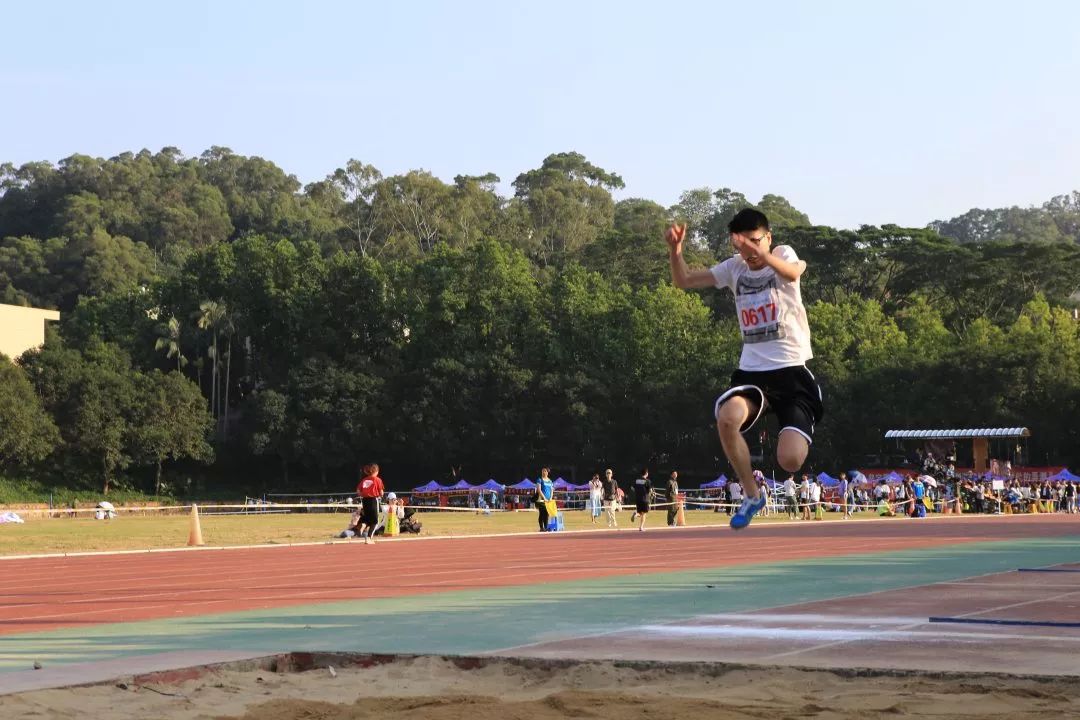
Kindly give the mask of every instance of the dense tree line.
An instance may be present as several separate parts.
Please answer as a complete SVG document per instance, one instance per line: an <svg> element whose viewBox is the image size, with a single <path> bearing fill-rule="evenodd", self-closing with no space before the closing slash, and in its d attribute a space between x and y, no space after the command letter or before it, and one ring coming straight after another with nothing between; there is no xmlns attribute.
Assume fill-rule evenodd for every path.
<svg viewBox="0 0 1080 720"><path fill-rule="evenodd" d="M77 155L59 162L0 166L0 301L60 309L63 319L42 350L0 365L0 473L36 475L87 486L134 485L150 490L194 476L203 490L346 487L358 464L375 457L403 484L460 471L472 479L514 479L543 462L567 472L650 463L707 475L724 469L710 415L711 400L725 385L740 352L730 297L718 292L684 293L670 287L662 230L673 217L692 227L691 262L706 266L730 252L724 224L739 208L758 206L773 219L776 243L791 243L810 266L803 283L814 336L814 369L829 398L811 461L822 468L857 462L881 450L886 427L1027 425L1033 429L1032 460L1080 462L1075 412L1080 405L1080 326L1070 312L1080 276L1076 194L1055 199L1039 210L1059 231L1053 236L985 210L926 228L872 227L844 231L817 225L780 195L767 195L754 202L732 188L687 190L672 208L644 199L613 199L623 179L575 153L553 154L512 181L513 196L501 197L496 176L458 176L449 184L421 170L392 177L355 160L307 187L267 160L215 147L195 159L168 148L104 160Z"/></svg>

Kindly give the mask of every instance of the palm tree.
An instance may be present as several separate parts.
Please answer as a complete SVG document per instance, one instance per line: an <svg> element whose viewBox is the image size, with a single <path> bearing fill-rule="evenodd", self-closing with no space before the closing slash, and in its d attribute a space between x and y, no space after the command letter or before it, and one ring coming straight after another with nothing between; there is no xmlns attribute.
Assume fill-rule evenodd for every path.
<svg viewBox="0 0 1080 720"><path fill-rule="evenodd" d="M218 364L219 360L218 343L218 335L227 316L225 303L210 300L206 300L200 303L200 308L197 317L197 322L200 329L212 331L212 344L207 352L212 361L212 373L211 408L214 418L220 417L220 401Z"/></svg>
<svg viewBox="0 0 1080 720"><path fill-rule="evenodd" d="M171 358L175 356L177 359L177 369L179 373L187 363L187 359L182 355L180 346L181 328L179 321L174 317L170 317L168 323L158 326L158 332L159 336L155 343L155 351L165 351L167 358Z"/></svg>
<svg viewBox="0 0 1080 720"><path fill-rule="evenodd" d="M231 352L232 338L236 331L236 329L231 317L223 316L222 329L227 340L226 357L226 368L225 377L224 400L223 425L222 432L223 439L227 438L228 426L229 404L229 394L231 367Z"/></svg>

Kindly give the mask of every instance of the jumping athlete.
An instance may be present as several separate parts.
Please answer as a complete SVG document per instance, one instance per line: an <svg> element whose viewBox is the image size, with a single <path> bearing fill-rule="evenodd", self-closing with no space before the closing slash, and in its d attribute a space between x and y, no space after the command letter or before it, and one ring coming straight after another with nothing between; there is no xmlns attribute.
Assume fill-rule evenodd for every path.
<svg viewBox="0 0 1080 720"><path fill-rule="evenodd" d="M729 522L733 529L743 529L764 505L766 499L753 475L748 446L741 434L749 430L766 411L777 415L781 427L777 447L777 463L790 474L799 471L806 459L815 427L823 415L821 391L805 363L812 357L810 333L801 295L800 278L807 266L789 245L772 246L772 235L766 215L749 207L736 214L728 224L731 243L737 254L708 269L689 269L682 254L686 225L672 225L665 234L673 283L680 288L729 288L734 294L743 347L738 369L732 374L730 387L715 401L714 412L721 444L745 492L744 500Z"/></svg>

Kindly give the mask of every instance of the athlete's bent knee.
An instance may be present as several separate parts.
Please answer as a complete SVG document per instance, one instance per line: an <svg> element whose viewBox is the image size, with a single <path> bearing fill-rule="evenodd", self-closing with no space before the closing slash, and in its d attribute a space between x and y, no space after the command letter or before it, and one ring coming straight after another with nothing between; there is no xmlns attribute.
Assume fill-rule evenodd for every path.
<svg viewBox="0 0 1080 720"><path fill-rule="evenodd" d="M717 428L721 435L738 435L747 416L746 409L730 402L722 405L717 415Z"/></svg>
<svg viewBox="0 0 1080 720"><path fill-rule="evenodd" d="M777 461L781 468L789 473L795 473L799 471L804 463L806 458L807 452L789 451L778 451L777 456Z"/></svg>
<svg viewBox="0 0 1080 720"><path fill-rule="evenodd" d="M802 435L793 431L786 431L781 433L777 449L777 461L781 468L790 473L794 473L801 469L808 455L809 443Z"/></svg>

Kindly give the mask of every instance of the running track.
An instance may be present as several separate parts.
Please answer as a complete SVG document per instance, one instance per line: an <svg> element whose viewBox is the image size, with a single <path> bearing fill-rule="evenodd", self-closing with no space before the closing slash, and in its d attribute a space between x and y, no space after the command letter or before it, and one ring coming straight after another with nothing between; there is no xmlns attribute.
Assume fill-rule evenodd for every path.
<svg viewBox="0 0 1080 720"><path fill-rule="evenodd" d="M0 595L0 635L104 623L125 622L364 599L410 596L458 590L528 585L613 576L719 568L765 561L789 561L855 554L869 554L970 543L1080 535L1080 522L1066 516L943 519L926 522L900 520L809 523L797 526L760 525L740 534L717 528L656 529L642 533L631 530L385 542L371 546L355 543L249 549L18 559L0 562L5 579Z"/></svg>

